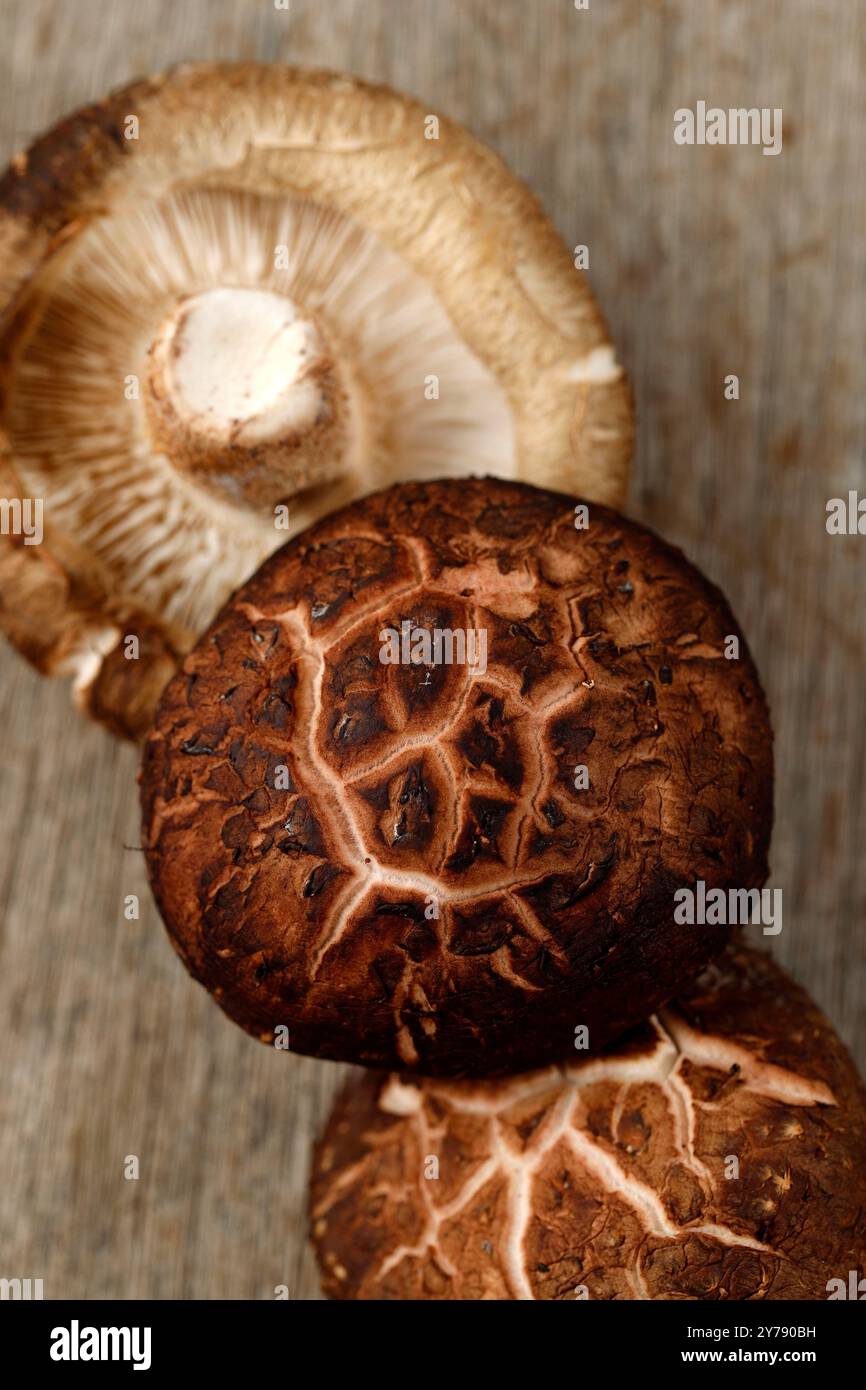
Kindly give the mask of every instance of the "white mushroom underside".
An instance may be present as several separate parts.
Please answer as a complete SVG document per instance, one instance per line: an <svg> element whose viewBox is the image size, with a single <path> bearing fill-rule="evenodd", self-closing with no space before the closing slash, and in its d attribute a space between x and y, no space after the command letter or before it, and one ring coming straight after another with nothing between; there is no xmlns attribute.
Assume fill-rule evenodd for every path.
<svg viewBox="0 0 866 1390"><path fill-rule="evenodd" d="M118 211L86 228L56 260L40 289L45 298L18 360L7 422L12 451L25 494L45 498L45 530L78 547L84 565L99 572L111 605L120 613L129 604L161 616L182 645L199 632L233 588L288 536L272 519L223 501L187 478L150 446L140 394L148 348L179 298L214 288L243 287L276 292L312 314L338 340L351 343L381 423L360 454L361 492L401 477L426 478L492 471L508 477L515 473L515 442L509 403L489 372L461 341L429 285L375 237L341 216L308 203L221 190L192 190ZM291 535L348 495L338 489L323 499L299 496L290 506ZM285 247L286 269L275 269L277 247Z"/></svg>

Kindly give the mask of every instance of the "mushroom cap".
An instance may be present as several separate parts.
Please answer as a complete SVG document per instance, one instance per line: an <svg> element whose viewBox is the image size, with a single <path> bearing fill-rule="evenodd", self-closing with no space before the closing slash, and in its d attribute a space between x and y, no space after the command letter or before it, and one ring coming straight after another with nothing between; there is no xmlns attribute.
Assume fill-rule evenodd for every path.
<svg viewBox="0 0 866 1390"><path fill-rule="evenodd" d="M74 675L79 705L120 733L141 736L167 676L232 590L287 537L275 524L274 506L291 497L291 534L338 504L397 479L492 469L616 504L625 492L632 439L631 396L586 279L532 195L493 153L458 126L400 94L341 75L246 63L189 65L133 84L67 118L15 160L0 182L0 487L5 498L40 498L45 502L44 543L25 547L20 536L0 536L0 627L41 671ZM225 336L240 332L238 356L252 364L267 356L267 324L290 304L317 343L321 372L303 376L300 400L274 401L231 434L225 420L176 418L176 402L211 399L215 382L202 381L198 357L173 374L180 395L166 397L163 371L179 308L192 296L254 292L278 300L258 321L235 302L225 314ZM199 353L208 317L201 314L184 350ZM139 637L139 658L128 660L127 636ZM231 356L217 350L210 365L215 373Z"/></svg>
<svg viewBox="0 0 866 1390"><path fill-rule="evenodd" d="M839 1038L806 994L760 951L732 948L668 1007L599 1059L579 1061L496 1082L439 1081L375 1074L352 1080L336 1106L314 1159L311 1203L312 1230L327 1295L357 1299L827 1299L833 1280L866 1269L866 1092Z"/></svg>
<svg viewBox="0 0 866 1390"><path fill-rule="evenodd" d="M523 483L462 479L396 486L349 505L287 544L231 600L164 691L142 761L143 840L152 887L173 942L189 968L237 1022L267 1042L288 1025L291 1050L327 1058L454 1076L515 1071L572 1055L578 1025L596 1052L675 993L728 940L728 926L676 923L674 892L683 886L754 889L765 880L772 809L771 737L764 697L744 640L722 595L679 553L643 527L593 503L587 529L577 529L573 500ZM436 632L464 633L462 652L433 649ZM730 636L739 636L739 660L723 655ZM486 659L468 663L473 640ZM421 642L403 651L406 628Z"/></svg>

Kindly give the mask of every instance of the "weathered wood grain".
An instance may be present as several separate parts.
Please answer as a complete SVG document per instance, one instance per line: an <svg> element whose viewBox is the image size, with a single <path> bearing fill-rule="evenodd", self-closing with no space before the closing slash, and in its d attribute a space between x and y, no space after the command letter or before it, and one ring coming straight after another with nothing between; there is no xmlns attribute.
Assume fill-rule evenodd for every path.
<svg viewBox="0 0 866 1390"><path fill-rule="evenodd" d="M772 950L816 996L866 1068L866 722L863 717L866 575L863 538L828 537L824 525L826 499L866 485L866 392L864 388L866 13L848 0L766 2L593 0L585 13L562 0L293 0L288 14L264 0L4 0L0 13L0 155L6 157L67 110L134 76L186 58L261 58L348 69L405 88L460 119L496 147L539 193L569 243L590 246L590 271L633 379L641 424L631 510L686 549L728 592L753 646L770 695L777 735L778 805L773 882L784 889L785 925ZM308 1151L341 1076L338 1067L274 1055L230 1026L174 960L148 895L137 840L136 755L72 716L62 684L42 682L6 649L0 653L0 952L0 1276L44 1278L46 1297L271 1297L281 1283L297 1298L318 1294L304 1236ZM672 137L674 108L697 102L784 108L784 151L774 159L753 148L676 147ZM144 905L140 922L124 921L123 898L136 892ZM740 376L740 401L723 399L725 374ZM124 1157L139 1156L140 1180L124 1180Z"/></svg>

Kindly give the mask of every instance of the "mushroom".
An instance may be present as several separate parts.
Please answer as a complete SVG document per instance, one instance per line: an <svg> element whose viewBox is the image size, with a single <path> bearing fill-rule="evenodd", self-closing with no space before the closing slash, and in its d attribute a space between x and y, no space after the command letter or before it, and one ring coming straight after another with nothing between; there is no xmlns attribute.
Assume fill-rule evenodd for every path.
<svg viewBox="0 0 866 1390"><path fill-rule="evenodd" d="M73 674L79 704L120 734L142 735L166 678L231 591L279 544L330 508L398 478L464 474L479 468L581 492L600 502L622 501L633 434L629 391L586 279L529 191L467 131L399 94L339 75L254 64L191 65L133 84L62 122L13 163L0 184L0 489L6 499L44 501L44 542L26 546L21 536L0 537L0 626L41 671Z"/></svg>
<svg viewBox="0 0 866 1390"><path fill-rule="evenodd" d="M599 1059L577 1061L497 1082L443 1081L371 1074L351 1081L330 1120L314 1161L311 1207L312 1230L326 1294L343 1299L661 1299L765 1300L846 1298L866 1269L866 1091L838 1037L807 995L762 953L742 947L730 951L672 1004Z"/></svg>
<svg viewBox="0 0 866 1390"><path fill-rule="evenodd" d="M143 841L153 891L176 949L229 1015L255 1035L319 1057L448 1075L512 1072L572 1055L577 1039L596 1052L678 991L727 941L729 926L678 923L675 893L689 887L754 889L764 882L772 809L771 737L764 698L748 649L724 598L683 556L642 527L603 507L503 479L448 479L395 486L339 510L287 544L234 596L168 683L142 762Z"/></svg>

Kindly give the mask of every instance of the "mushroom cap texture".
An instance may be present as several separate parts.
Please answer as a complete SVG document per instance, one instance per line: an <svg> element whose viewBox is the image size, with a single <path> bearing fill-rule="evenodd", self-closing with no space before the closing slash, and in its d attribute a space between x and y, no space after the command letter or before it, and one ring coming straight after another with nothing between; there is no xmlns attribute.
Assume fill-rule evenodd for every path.
<svg viewBox="0 0 866 1390"><path fill-rule="evenodd" d="M334 262L323 277L330 292L350 296L353 268L377 280L381 263L400 264L437 322L401 324L402 290L383 307L374 300L378 284L361 285L353 299L358 336L386 320L388 365L411 360L410 382L395 387L397 411L363 426L378 446L349 476L299 497L294 524L306 524L339 503L401 477L415 465L419 477L469 470L481 428L508 432L511 473L617 505L625 495L633 434L630 392L586 278L531 193L490 150L443 116L432 140L427 108L401 94L338 74L242 62L188 65L129 85L62 121L14 160L0 181L0 491L6 498L45 498L45 541L25 547L20 536L0 537L0 626L22 653L44 673L73 675L79 705L118 734L141 737L168 675L229 594L283 539L270 518L203 496L152 447L124 382L145 376L148 338L178 287L193 292L227 276L231 284L265 284L273 278L274 236L295 205L312 211L295 226L292 274L306 284L305 258L329 245ZM442 406L424 405L425 374L445 371ZM416 462L439 429L449 464ZM400 444L400 408L420 415L409 443ZM381 405L381 367L376 360L366 394ZM123 638L139 637L139 659L126 661ZM123 341L107 343L105 323L120 321Z"/></svg>
<svg viewBox="0 0 866 1390"><path fill-rule="evenodd" d="M314 1161L310 1217L326 1294L359 1299L827 1299L829 1281L866 1268L866 1092L841 1041L807 995L761 952L732 947L671 1005L603 1056L496 1082L439 1081L374 1074L350 1082L333 1113Z"/></svg>
<svg viewBox="0 0 866 1390"><path fill-rule="evenodd" d="M291 1050L327 1058L452 1076L514 1072L571 1055L580 1024L597 1051L671 996L725 945L728 926L676 924L674 894L681 887L756 888L765 880L772 813L771 737L764 697L742 636L739 660L725 659L724 644L739 629L723 597L685 558L646 529L601 506L590 506L588 529L576 530L573 500L526 484L470 479L395 486L335 513L286 545L234 596L166 688L142 760L143 841L153 890L174 944L193 973L237 1022L267 1042L288 1025ZM383 635L404 625L472 633L486 641L486 665L383 663ZM589 787L577 789L575 767L587 768Z"/></svg>

